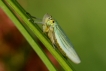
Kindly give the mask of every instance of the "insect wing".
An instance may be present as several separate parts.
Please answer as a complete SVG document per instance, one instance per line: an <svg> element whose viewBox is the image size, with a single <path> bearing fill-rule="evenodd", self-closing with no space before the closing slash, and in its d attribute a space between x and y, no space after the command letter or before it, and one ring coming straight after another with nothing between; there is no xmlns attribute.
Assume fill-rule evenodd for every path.
<svg viewBox="0 0 106 71"><path fill-rule="evenodd" d="M58 44L62 50L70 60L71 60L75 63L77 64L81 62L79 58L72 45L70 41L63 31L62 30L58 24L56 24L54 28L54 32L55 36L56 39Z"/></svg>

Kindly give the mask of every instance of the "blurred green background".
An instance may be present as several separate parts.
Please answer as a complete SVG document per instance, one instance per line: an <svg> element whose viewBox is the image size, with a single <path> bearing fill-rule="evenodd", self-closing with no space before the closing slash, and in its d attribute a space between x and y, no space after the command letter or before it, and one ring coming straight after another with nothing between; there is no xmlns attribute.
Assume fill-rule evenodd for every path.
<svg viewBox="0 0 106 71"><path fill-rule="evenodd" d="M82 62L81 63L77 65L73 63L72 64L72 65L76 71L106 71L106 36L106 17L106 1L104 0L69 0L45 0L47 1L39 0L17 0L26 11L30 13L30 14L39 18L41 18L43 17L45 13L49 13L51 15L57 20L59 24L66 33L71 40L75 48L75 49L80 57Z"/></svg>
<svg viewBox="0 0 106 71"><path fill-rule="evenodd" d="M45 13L49 13L50 14L57 20L59 24L63 29L71 40L75 48L81 59L81 64L77 65L73 63L72 65L76 70L77 71L106 71L106 19L106 1L104 0L22 0L24 1L18 0L21 5L25 8L25 10L32 14L32 15L37 17L42 18Z"/></svg>

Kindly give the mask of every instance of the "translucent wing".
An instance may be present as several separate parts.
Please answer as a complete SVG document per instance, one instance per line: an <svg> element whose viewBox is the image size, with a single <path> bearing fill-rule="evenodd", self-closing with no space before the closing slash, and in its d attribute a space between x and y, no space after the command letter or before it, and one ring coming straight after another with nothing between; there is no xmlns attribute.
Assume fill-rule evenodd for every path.
<svg viewBox="0 0 106 71"><path fill-rule="evenodd" d="M62 50L69 59L73 61L73 62L77 64L81 62L79 58L72 45L70 41L63 31L62 30L57 23L56 23L54 27L54 30L55 38L60 48L61 50L62 48Z"/></svg>

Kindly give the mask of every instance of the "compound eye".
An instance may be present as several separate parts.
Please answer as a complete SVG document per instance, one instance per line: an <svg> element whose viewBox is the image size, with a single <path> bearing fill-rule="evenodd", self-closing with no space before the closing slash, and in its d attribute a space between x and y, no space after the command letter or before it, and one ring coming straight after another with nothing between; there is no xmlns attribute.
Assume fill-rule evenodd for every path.
<svg viewBox="0 0 106 71"><path fill-rule="evenodd" d="M54 19L52 22L54 23Z"/></svg>

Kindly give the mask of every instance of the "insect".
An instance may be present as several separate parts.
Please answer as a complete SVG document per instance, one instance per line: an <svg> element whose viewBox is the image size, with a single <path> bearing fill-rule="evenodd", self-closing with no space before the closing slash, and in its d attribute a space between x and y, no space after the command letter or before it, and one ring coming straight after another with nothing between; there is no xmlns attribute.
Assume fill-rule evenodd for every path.
<svg viewBox="0 0 106 71"><path fill-rule="evenodd" d="M43 27L43 31L45 34L46 32L53 45L55 45L65 57L69 58L71 61L77 64L79 64L81 62L79 57L78 56L71 43L69 39L58 24L57 21L52 18L53 17L48 14L45 14L42 20Z"/></svg>

